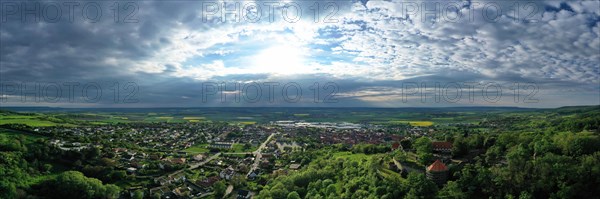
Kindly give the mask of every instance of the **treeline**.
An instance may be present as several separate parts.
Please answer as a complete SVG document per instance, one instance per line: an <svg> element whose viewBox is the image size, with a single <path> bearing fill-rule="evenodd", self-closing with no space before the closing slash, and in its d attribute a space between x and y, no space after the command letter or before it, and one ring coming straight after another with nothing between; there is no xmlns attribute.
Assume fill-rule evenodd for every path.
<svg viewBox="0 0 600 199"><path fill-rule="evenodd" d="M296 173L280 176L273 180L267 185L263 189L256 198L277 198L277 199L313 198L317 199L322 198L398 198L408 193L409 188L407 183L403 182L400 178L382 178L378 171L380 167L377 158L366 160L353 160L341 158L334 158L329 154L321 154L326 157L312 161L308 168ZM433 188L435 189L435 185L429 184ZM424 178L421 173L421 178Z"/></svg>
<svg viewBox="0 0 600 199"><path fill-rule="evenodd" d="M467 166L459 173L455 175L463 191L472 196L480 197L516 196L530 198L597 198L600 194L597 188L600 184L600 139L597 134L586 132L575 133L567 132L553 134L527 133L516 134L512 133L505 133L499 136L497 143L487 150L486 154L482 156L476 164Z"/></svg>
<svg viewBox="0 0 600 199"><path fill-rule="evenodd" d="M320 158L313 161L307 168L297 172L277 177L264 187L262 191L257 195L257 198L292 199L302 198L319 199L353 199L357 198L378 199L417 198L434 198L438 195L443 196L466 196L463 192L457 191L458 187L455 185L440 189L431 181L427 179L423 173L410 173L407 178L402 178L400 174L392 172L383 165L391 160L384 154L373 155L366 158L338 157L333 156L331 152L336 149L325 149L316 152Z"/></svg>
<svg viewBox="0 0 600 199"><path fill-rule="evenodd" d="M52 199L75 198L105 199L106 198L118 198L120 193L120 188L115 185L109 184L103 185L99 179L85 177L81 172L73 171L68 171L60 174L55 178L43 181L39 184L33 185L31 190L37 195Z"/></svg>
<svg viewBox="0 0 600 199"><path fill-rule="evenodd" d="M498 141L489 148L486 153L476 158L474 163L465 165L459 169L451 169L449 182L442 187L437 187L421 173L410 173L406 179L395 173L390 173L384 166L389 160L385 154L370 155L368 160L345 158L335 158L331 154L340 148L332 147L298 155L299 160L305 160L304 157L316 157L305 169L288 175L278 176L263 188L257 198L409 198L597 198L600 194L598 187L600 183L600 154L599 150L600 142L598 135L587 132L580 133L560 133L552 135L529 133L516 134L504 133L498 137Z"/></svg>
<svg viewBox="0 0 600 199"><path fill-rule="evenodd" d="M259 194L259 198L421 198L599 198L600 194L600 136L597 130L600 117L599 110L588 109L575 114L571 112L552 115L538 115L531 117L525 115L501 117L493 122L495 127L485 132L475 131L468 129L458 129L450 134L444 133L434 139L453 142L452 155L458 158L477 155L467 163L447 165L450 169L449 181L443 187L437 187L422 174L412 172L405 178L385 168L390 156L398 159L407 158L401 153L388 153L390 146L362 144L350 146L340 144L313 150L309 150L293 156L295 160L309 165L302 170L278 177L268 183ZM419 164L428 166L433 160L431 144L432 139L421 137L401 144L406 149L415 150ZM331 155L340 151L350 151L356 154L369 154L370 159L337 158Z"/></svg>
<svg viewBox="0 0 600 199"><path fill-rule="evenodd" d="M66 152L58 149L52 146L44 139L36 139L32 137L27 137L23 135L10 135L0 134L0 177L0 198L5 198L9 199L14 198L118 198L120 190L114 185L103 185L101 181L97 179L84 177L82 173L73 171L66 172L56 175L56 177L49 175L53 168L53 164L62 160L67 163L71 163L71 160L75 160L73 165L65 165L70 167L94 157L98 157L99 153L96 149L85 150L81 152L70 151Z"/></svg>

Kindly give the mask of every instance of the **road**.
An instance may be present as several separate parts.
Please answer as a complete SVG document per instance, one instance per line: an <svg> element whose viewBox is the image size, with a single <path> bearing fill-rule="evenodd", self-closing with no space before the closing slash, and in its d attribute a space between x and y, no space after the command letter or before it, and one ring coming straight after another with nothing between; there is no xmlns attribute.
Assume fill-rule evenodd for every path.
<svg viewBox="0 0 600 199"><path fill-rule="evenodd" d="M224 194L223 198L227 198L225 197L228 196L233 190L234 186L233 185L229 185L226 190L225 194Z"/></svg>
<svg viewBox="0 0 600 199"><path fill-rule="evenodd" d="M277 135L279 133L273 133L259 146L257 150L252 153L255 155L255 160L251 168L246 176L250 175L251 172L255 170L258 166L262 157L262 153L261 152L264 147L266 147L267 143L271 140L273 136Z"/></svg>
<svg viewBox="0 0 600 199"><path fill-rule="evenodd" d="M261 152L262 150L266 145L272 137L279 133L274 133L269 136L266 140L266 141L262 143L256 151L255 151L251 153L255 155L255 161L252 167L252 168L248 174L249 175L251 171L252 171L257 168L259 163L260 163L260 159L262 156ZM182 169L163 176L167 176L174 175L178 173L182 172L188 169L192 170L204 165L205 164L220 156L223 153L216 153L216 154L199 163L192 164L191 163L189 168ZM250 154L248 153L238 153L241 154ZM229 154L235 154L233 153L226 153Z"/></svg>
<svg viewBox="0 0 600 199"><path fill-rule="evenodd" d="M171 176L177 174L186 170L187 169L188 169L192 170L197 168L207 163L221 155L221 153L218 153L208 158L204 161L199 163L194 164L190 164L190 166L189 168L185 168L180 170L178 170L169 174L163 175L164 176Z"/></svg>
<svg viewBox="0 0 600 199"><path fill-rule="evenodd" d="M216 153L216 154L208 158L204 161L199 163L193 164L191 164L189 169L192 170L197 168L211 161L221 155L221 153Z"/></svg>
<svg viewBox="0 0 600 199"><path fill-rule="evenodd" d="M246 155L251 154L251 155L255 153L253 152L224 152L221 154L228 155Z"/></svg>

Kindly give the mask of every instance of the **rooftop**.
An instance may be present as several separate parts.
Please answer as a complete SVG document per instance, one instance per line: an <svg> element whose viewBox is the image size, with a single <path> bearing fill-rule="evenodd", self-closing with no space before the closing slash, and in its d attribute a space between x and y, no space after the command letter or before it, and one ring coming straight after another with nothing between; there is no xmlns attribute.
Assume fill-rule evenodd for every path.
<svg viewBox="0 0 600 199"><path fill-rule="evenodd" d="M452 143L448 142L432 142L432 146L434 149L437 148L441 148L452 149L453 146Z"/></svg>
<svg viewBox="0 0 600 199"><path fill-rule="evenodd" d="M433 172L442 171L446 171L448 170L447 166L438 159L439 160L437 160L429 166L427 167L427 171L435 171Z"/></svg>

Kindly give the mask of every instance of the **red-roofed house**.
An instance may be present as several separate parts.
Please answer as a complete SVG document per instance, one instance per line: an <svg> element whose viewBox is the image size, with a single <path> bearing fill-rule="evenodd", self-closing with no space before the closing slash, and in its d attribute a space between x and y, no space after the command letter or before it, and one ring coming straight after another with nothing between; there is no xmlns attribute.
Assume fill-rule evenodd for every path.
<svg viewBox="0 0 600 199"><path fill-rule="evenodd" d="M433 163L426 168L426 177L434 182L439 186L444 185L442 184L446 183L448 174L448 170L447 166L438 159Z"/></svg>
<svg viewBox="0 0 600 199"><path fill-rule="evenodd" d="M432 142L432 147L434 152L450 153L451 152L453 147L452 143L448 142Z"/></svg>

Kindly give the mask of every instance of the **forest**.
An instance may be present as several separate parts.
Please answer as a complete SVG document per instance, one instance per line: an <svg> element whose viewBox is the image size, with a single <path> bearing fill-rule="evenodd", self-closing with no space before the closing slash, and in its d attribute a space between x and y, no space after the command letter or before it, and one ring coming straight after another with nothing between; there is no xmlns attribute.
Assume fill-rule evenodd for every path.
<svg viewBox="0 0 600 199"><path fill-rule="evenodd" d="M507 116L500 116L486 123L497 123L499 127L487 133L481 133L471 129L457 129L429 138L425 137L417 138L411 143L401 145L415 149L419 160L426 164L431 162L431 139L445 140L454 142L452 156L457 157L465 156L469 151L478 150L482 152L471 163L459 165L450 165L450 180L442 187L437 186L420 173L414 172L405 177L386 169L385 163L392 158L402 159L407 157L401 153L377 153L377 146L367 147L358 144L348 149L339 149L344 147L327 146L294 154L299 161L313 159L307 169L288 175L282 175L269 182L259 194L257 198L441 198L600 198L600 139L598 130L600 125L600 110L595 107L591 109L562 109L545 116L530 117L526 114ZM337 156L340 150L350 151L355 156ZM571 117L563 117L559 115L575 114Z"/></svg>

